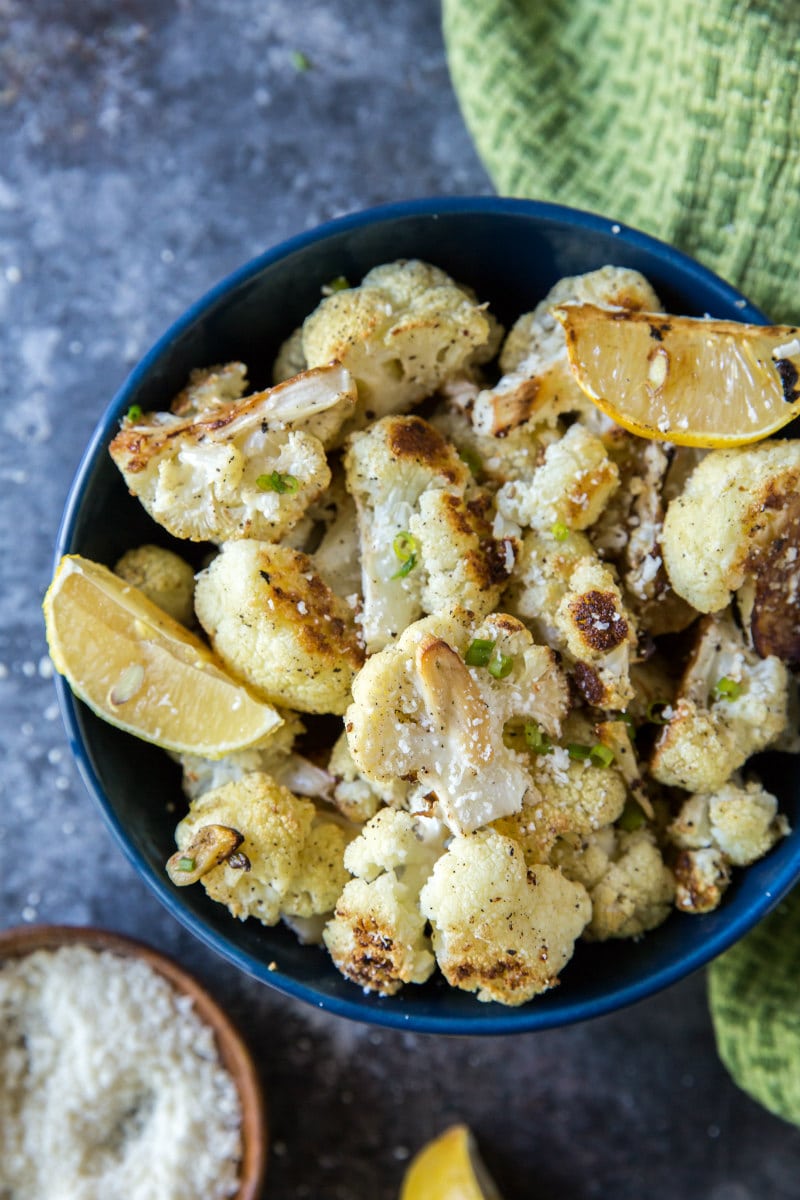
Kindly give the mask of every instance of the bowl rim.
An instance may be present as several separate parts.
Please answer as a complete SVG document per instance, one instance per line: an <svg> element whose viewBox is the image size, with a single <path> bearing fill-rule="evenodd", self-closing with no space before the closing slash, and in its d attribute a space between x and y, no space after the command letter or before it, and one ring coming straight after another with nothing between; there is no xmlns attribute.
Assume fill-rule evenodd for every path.
<svg viewBox="0 0 800 1200"><path fill-rule="evenodd" d="M242 1151L240 1166L239 1188L231 1200L259 1200L266 1175L269 1139L266 1099L252 1054L230 1017L194 975L170 957L138 938L95 926L83 926L64 924L35 924L9 927L0 931L0 967L11 959L24 958L40 950L53 951L71 946L81 945L98 952L107 951L118 956L142 961L164 979L177 994L190 996L197 1018L212 1030L221 1064L233 1080L240 1101Z"/></svg>
<svg viewBox="0 0 800 1200"><path fill-rule="evenodd" d="M800 878L800 862L787 862L756 901L689 951L640 980L615 986L599 997L564 1002L556 1009L537 1008L535 999L517 1008L487 1005L473 1015L461 1016L405 1012L395 996L384 1005L366 1007L354 998L326 995L234 945L181 904L164 877L158 875L128 839L123 826L111 808L85 746L79 720L79 702L62 676L54 675L61 714L77 769L119 848L170 914L210 949L248 975L286 995L340 1017L393 1029L435 1034L492 1036L556 1028L600 1017L644 1000L696 972L740 939L778 904ZM532 217L542 221L577 226L586 231L615 235L625 245L657 255L665 264L719 296L721 302L741 310L741 320L766 325L770 319L731 284L687 254L652 235L599 214L547 202L494 196L436 196L384 204L345 214L281 241L224 276L179 316L153 344L123 382L99 418L70 486L55 544L52 569L70 548L81 505L81 493L101 448L108 439L110 424L128 407L128 398L179 336L234 289L249 281L270 265L303 248L347 230L415 216L437 218L460 214Z"/></svg>

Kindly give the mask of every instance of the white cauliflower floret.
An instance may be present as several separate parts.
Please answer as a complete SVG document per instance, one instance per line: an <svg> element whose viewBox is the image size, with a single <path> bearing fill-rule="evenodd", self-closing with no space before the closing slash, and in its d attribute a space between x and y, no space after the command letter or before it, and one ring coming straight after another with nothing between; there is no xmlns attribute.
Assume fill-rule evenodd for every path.
<svg viewBox="0 0 800 1200"><path fill-rule="evenodd" d="M607 266L581 276L562 278L533 311L520 316L509 333L501 351L500 364L503 376L495 386L482 392L476 401L474 422L482 432L501 436L524 422L554 422L561 413L578 412L593 420L597 411L575 381L569 366L563 329L552 314L553 306L584 302L643 311L660 311L660 302L645 278L637 272L623 268Z"/></svg>
<svg viewBox="0 0 800 1200"><path fill-rule="evenodd" d="M245 395L248 386L246 365L240 362L235 361L224 364L195 369L190 372L188 384L173 400L170 407L172 413L181 417L201 415L225 406Z"/></svg>
<svg viewBox="0 0 800 1200"><path fill-rule="evenodd" d="M181 418L167 413L152 413L127 420L108 448L131 493L139 499L152 518L175 536L197 541L250 537L277 541L298 523L309 506L331 482L324 444L351 412L356 401L353 379L336 363L266 391L233 401L202 416Z"/></svg>
<svg viewBox="0 0 800 1200"><path fill-rule="evenodd" d="M519 846L512 839L488 830L454 839L436 863L419 899L422 913L431 922L433 946L440 969L451 985L477 994L477 999L517 1006L558 984L560 972L573 955L574 946L592 912L586 889L566 879L559 870L543 865L528 869Z"/></svg>
<svg viewBox="0 0 800 1200"><path fill-rule="evenodd" d="M214 760L191 754L176 755L182 770L182 790L190 801L198 798L208 791L237 780L252 772L261 772L277 778L286 762L292 760L295 740L304 732L304 727L298 715L287 710L281 710L282 724L257 747L231 753ZM285 780L279 779L284 785L295 791Z"/></svg>
<svg viewBox="0 0 800 1200"><path fill-rule="evenodd" d="M575 422L562 438L547 447L542 465L538 467L531 478L504 484L496 494L497 513L512 527L527 527L542 531L562 526L569 530L584 530L596 521L619 483L619 473L601 441L581 424Z"/></svg>
<svg viewBox="0 0 800 1200"><path fill-rule="evenodd" d="M609 568L602 565L596 556L578 561L570 576L568 589L559 604L554 617L554 625L560 637L564 654L572 665L572 672L575 683L589 704L599 707L624 710L633 696L630 674L631 660L637 644L636 630L631 616L624 605L620 591Z"/></svg>
<svg viewBox="0 0 800 1200"><path fill-rule="evenodd" d="M185 560L171 550L153 544L146 544L127 550L114 566L114 573L143 592L147 597L181 624L191 626L194 622L193 594L194 590L194 570Z"/></svg>
<svg viewBox="0 0 800 1200"><path fill-rule="evenodd" d="M345 865L354 878L346 884L336 904L335 914L324 929L324 941L339 972L363 988L391 996L405 983L424 983L434 970L435 962L419 905L419 892L444 848L444 830L437 820L385 807L372 818L345 851Z"/></svg>
<svg viewBox="0 0 800 1200"><path fill-rule="evenodd" d="M321 576L336 594L346 599L354 606L359 600L362 586L361 577L359 537L356 508L353 498L347 490L343 473L335 473L325 498L328 502L329 515L324 533L313 552L312 557Z"/></svg>
<svg viewBox="0 0 800 1200"><path fill-rule="evenodd" d="M417 783L411 802L437 804L445 821L454 832L464 833L517 810L532 786L527 759L504 745L503 728L512 718L535 721L552 736L558 736L569 702L567 684L550 649L535 645L528 631L512 617L494 613L479 624L463 609L418 620L403 633L397 642L369 659L353 684L353 700L345 720L351 755L367 779L385 783L398 776ZM463 659L471 651L485 657L486 665L468 667Z"/></svg>
<svg viewBox="0 0 800 1200"><path fill-rule="evenodd" d="M579 838L570 837L559 839L554 845L549 858L550 864L560 869L566 878L582 884L589 892L598 884L606 872L616 850L617 832L611 824L599 829L584 834Z"/></svg>
<svg viewBox="0 0 800 1200"><path fill-rule="evenodd" d="M461 604L479 618L496 608L504 585L513 567L516 543L512 538L494 539L486 515L485 497L477 495L469 502L444 489L429 489L419 497L418 511L409 518L409 530L419 546L419 567L422 573L421 608L430 615Z"/></svg>
<svg viewBox="0 0 800 1200"><path fill-rule="evenodd" d="M472 422L472 412L478 391L477 385L470 379L451 380L443 386L439 393L443 402L430 417L431 423L455 446L476 477L488 486L496 487L510 481L528 479L536 468L541 465L546 447L559 438L565 430L560 427L524 424L512 429L502 437L477 432Z"/></svg>
<svg viewBox="0 0 800 1200"><path fill-rule="evenodd" d="M593 545L583 533L571 533L564 536L559 533L531 531L525 535L518 549L512 576L501 601L508 612L523 619L537 639L554 648L563 648L564 639L556 623L556 617L561 601L568 592L572 573L580 560L594 557Z"/></svg>
<svg viewBox="0 0 800 1200"><path fill-rule="evenodd" d="M332 911L348 877L344 864L344 852L350 835L338 821L322 818L311 801L299 799L264 773L253 772L202 795L191 803L189 813L175 829L176 843L181 854L190 857L193 843L205 827L213 826L231 829L241 836L235 855L200 876L209 898L224 904L233 916L243 920L252 915L266 925L273 925L284 915L306 918Z"/></svg>
<svg viewBox="0 0 800 1200"><path fill-rule="evenodd" d="M696 611L672 590L663 562L661 544L664 516L669 495L687 457L696 453L685 448L666 447L662 443L646 440L620 431L614 442L613 457L620 473L621 484L591 530L591 540L598 553L615 565L625 588L628 603L639 625L652 636L679 631L687 627L696 616Z"/></svg>
<svg viewBox="0 0 800 1200"><path fill-rule="evenodd" d="M651 776L661 783L695 792L713 792L722 787L750 756L768 746L780 735L787 723L788 671L778 658L760 658L746 646L729 613L720 616L704 618L699 627L694 651L654 748L649 768Z"/></svg>
<svg viewBox="0 0 800 1200"><path fill-rule="evenodd" d="M674 902L677 909L686 913L701 914L710 912L718 907L730 883L731 875L730 866L723 852L716 845L701 848L681 850L675 860L673 867L676 885Z"/></svg>
<svg viewBox="0 0 800 1200"><path fill-rule="evenodd" d="M656 927L664 921L670 913L675 892L675 879L665 864L652 832L645 827L633 832L622 832L617 835L617 845L607 868L598 882L591 888L592 918L584 934L587 940L602 941L612 938L635 937Z"/></svg>
<svg viewBox="0 0 800 1200"><path fill-rule="evenodd" d="M351 435L345 459L348 489L355 499L358 516L363 598L362 627L368 652L381 649L421 614L421 573L418 569L418 556L408 539L409 523L423 493L430 488L449 490L462 496L470 473L455 451L431 425L417 417L388 417L373 424L366 432Z"/></svg>
<svg viewBox="0 0 800 1200"><path fill-rule="evenodd" d="M331 798L338 810L348 819L355 822L364 822L373 817L381 806L405 807L409 791L409 784L398 778L379 783L367 779L359 770L351 755L346 733L343 732L333 746L327 768L334 781Z"/></svg>
<svg viewBox="0 0 800 1200"><path fill-rule="evenodd" d="M303 352L310 368L336 359L349 369L358 384L360 414L368 419L406 411L433 393L444 380L461 373L473 363L487 361L496 353L502 331L485 306L478 303L472 291L455 283L444 271L414 259L383 265L370 271L358 287L339 290L324 298L303 324Z"/></svg>
<svg viewBox="0 0 800 1200"><path fill-rule="evenodd" d="M789 829L786 818L778 812L778 802L775 796L765 790L759 781L753 780L743 784L733 780L711 794L694 794L685 802L669 827L669 835L674 844L683 849L699 849L711 846L718 848L733 866L746 866L762 858Z"/></svg>
<svg viewBox="0 0 800 1200"><path fill-rule="evenodd" d="M681 495L669 504L664 524L662 542L665 565L674 590L702 613L716 612L726 607L735 591L749 584L747 615L755 647L763 656L774 654L792 663L800 662L800 619L797 600L800 593L800 440L780 440L708 453L694 470Z"/></svg>
<svg viewBox="0 0 800 1200"><path fill-rule="evenodd" d="M234 674L246 680L259 695L302 712L343 713L349 701L352 681L364 658L351 610L315 573L311 558L289 548L250 540L225 543L221 552L197 578L195 597L196 614L217 653Z"/></svg>

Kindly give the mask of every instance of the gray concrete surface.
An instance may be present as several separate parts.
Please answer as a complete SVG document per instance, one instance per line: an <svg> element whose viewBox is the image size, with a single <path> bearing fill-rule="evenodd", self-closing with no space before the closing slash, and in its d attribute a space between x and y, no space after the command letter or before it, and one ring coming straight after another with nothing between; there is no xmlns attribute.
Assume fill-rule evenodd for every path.
<svg viewBox="0 0 800 1200"><path fill-rule="evenodd" d="M795 1200L800 1194L800 1132L763 1112L729 1081L715 1054L701 975L627 1011L584 1026L508 1040L443 1040L386 1032L321 1014L251 981L204 949L162 909L113 844L75 773L59 718L39 610L64 496L95 421L134 362L188 303L253 254L328 217L383 201L443 193L489 193L492 187L472 149L449 84L434 0L390 4L344 0L0 0L0 421L0 744L0 926L52 921L99 925L143 937L194 971L226 1005L258 1054L271 1107L273 1138L267 1195L271 1200L391 1200L410 1154L452 1120L468 1121L509 1200ZM308 71L292 65L297 49L309 59Z"/></svg>

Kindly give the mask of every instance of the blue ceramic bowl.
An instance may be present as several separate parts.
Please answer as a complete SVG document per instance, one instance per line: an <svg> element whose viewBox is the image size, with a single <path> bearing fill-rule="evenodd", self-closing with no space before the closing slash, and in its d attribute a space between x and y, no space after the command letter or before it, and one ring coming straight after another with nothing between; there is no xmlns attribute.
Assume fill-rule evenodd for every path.
<svg viewBox="0 0 800 1200"><path fill-rule="evenodd" d="M766 318L726 283L681 253L645 235L593 215L541 203L490 198L444 198L390 205L338 219L271 249L224 280L171 327L137 367L100 420L72 486L58 538L56 558L73 551L111 565L126 548L160 536L138 503L131 499L106 450L121 417L133 403L145 410L166 407L193 367L234 359L246 361L255 387L268 384L270 364L280 343L318 303L321 285L340 274L357 281L372 266L401 257L425 258L474 288L506 325L533 307L559 278L612 264L638 269L652 282L669 312L762 322ZM168 881L163 865L173 849L174 807L182 803L177 769L167 755L99 721L59 679L60 700L73 752L84 780L122 850L169 911L207 945L241 969L282 992L343 1016L407 1030L456 1034L500 1034L548 1028L595 1017L648 996L687 975L730 946L774 906L800 876L800 792L797 759L765 755L760 766L766 785L778 794L795 830L765 860L738 874L719 911L697 918L676 913L643 940L579 946L557 989L517 1009L485 1004L436 980L386 999L363 993L336 972L323 949L300 946L288 929L234 920L198 887L178 890Z"/></svg>

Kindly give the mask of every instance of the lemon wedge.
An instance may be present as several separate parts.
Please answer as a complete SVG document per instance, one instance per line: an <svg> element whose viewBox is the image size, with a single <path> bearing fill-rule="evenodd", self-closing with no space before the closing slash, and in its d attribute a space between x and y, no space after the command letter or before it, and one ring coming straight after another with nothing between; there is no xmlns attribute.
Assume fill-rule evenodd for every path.
<svg viewBox="0 0 800 1200"><path fill-rule="evenodd" d="M214 758L257 744L283 722L277 710L252 696L243 684L231 677L213 653L202 642L136 589L104 566L76 554L62 557L43 603L49 650L55 669L65 677L74 693L107 722L170 751Z"/></svg>
<svg viewBox="0 0 800 1200"><path fill-rule="evenodd" d="M403 1181L400 1200L501 1200L500 1195L481 1161L471 1132L466 1125L460 1124L449 1128L422 1148L409 1165Z"/></svg>
<svg viewBox="0 0 800 1200"><path fill-rule="evenodd" d="M589 398L619 425L642 437L696 447L721 448L756 442L778 431L800 413L800 328L783 326L760 326L730 321L667 316L580 304L559 306L552 310L564 327L569 363L577 382Z"/></svg>

